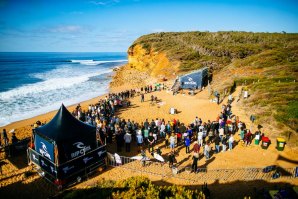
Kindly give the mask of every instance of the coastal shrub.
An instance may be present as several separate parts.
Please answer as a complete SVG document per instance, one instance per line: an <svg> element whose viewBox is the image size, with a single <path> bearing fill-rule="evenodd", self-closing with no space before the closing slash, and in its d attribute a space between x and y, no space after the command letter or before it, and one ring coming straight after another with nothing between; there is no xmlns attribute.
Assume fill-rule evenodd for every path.
<svg viewBox="0 0 298 199"><path fill-rule="evenodd" d="M114 182L110 181L106 182L103 180L99 182L93 187L84 189L76 190L69 191L63 194L61 198L68 199L79 199L86 198L90 199L101 198L110 198L114 199L125 198L140 198L161 199L170 198L193 199L204 199L205 197L202 191L195 190L191 190L181 186L171 185L173 186L160 186L153 184L148 178L139 176L137 177L132 177L125 180Z"/></svg>

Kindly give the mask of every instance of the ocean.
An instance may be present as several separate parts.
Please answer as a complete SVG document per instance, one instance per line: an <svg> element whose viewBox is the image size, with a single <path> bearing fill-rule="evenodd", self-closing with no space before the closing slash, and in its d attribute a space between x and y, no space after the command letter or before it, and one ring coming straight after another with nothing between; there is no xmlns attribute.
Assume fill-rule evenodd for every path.
<svg viewBox="0 0 298 199"><path fill-rule="evenodd" d="M127 63L127 53L14 53L0 53L0 127L13 122L36 116L59 108L62 103L67 106L102 95L107 92L111 79L110 75L112 74L114 68Z"/></svg>

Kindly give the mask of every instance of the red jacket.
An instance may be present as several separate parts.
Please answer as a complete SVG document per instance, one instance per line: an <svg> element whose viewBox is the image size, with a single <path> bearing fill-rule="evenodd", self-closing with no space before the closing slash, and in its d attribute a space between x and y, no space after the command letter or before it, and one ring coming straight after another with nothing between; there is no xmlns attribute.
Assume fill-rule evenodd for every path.
<svg viewBox="0 0 298 199"><path fill-rule="evenodd" d="M195 152L199 153L200 147L198 143L194 144L193 148L194 152Z"/></svg>

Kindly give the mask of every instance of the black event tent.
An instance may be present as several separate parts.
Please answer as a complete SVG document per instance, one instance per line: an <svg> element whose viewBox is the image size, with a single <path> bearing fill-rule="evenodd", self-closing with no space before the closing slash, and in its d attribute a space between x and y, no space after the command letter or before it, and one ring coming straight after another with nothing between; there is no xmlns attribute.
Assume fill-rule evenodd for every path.
<svg viewBox="0 0 298 199"><path fill-rule="evenodd" d="M45 125L35 129L35 150L39 152L44 156L53 161L61 163L72 159L84 154L86 152L96 148L96 128L80 121L75 118L66 108L63 104L62 105L57 113L51 121Z"/></svg>
<svg viewBox="0 0 298 199"><path fill-rule="evenodd" d="M106 145L98 146L98 145L95 127L84 123L78 120L67 110L63 104L62 105L54 117L50 122L43 126L36 128L34 132L34 146L29 148L28 149L28 155L30 162L37 166L38 169L45 178L58 185L64 185L67 181L71 181L82 176L86 175L101 166L105 166L106 150Z"/></svg>

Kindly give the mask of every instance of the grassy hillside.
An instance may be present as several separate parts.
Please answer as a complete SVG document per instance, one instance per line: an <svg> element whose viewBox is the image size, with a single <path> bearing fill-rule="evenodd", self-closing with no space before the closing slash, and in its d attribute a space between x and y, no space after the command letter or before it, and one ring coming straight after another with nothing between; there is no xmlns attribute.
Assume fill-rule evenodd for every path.
<svg viewBox="0 0 298 199"><path fill-rule="evenodd" d="M240 32L185 32L177 33L173 32L165 33L161 32L142 36L133 43L128 50L130 54L136 45L140 45L149 54L153 52L161 52L165 53L170 61L179 61L179 72L185 72L200 68L204 66L208 66L214 78L212 84L213 90L216 90L224 94L224 91L231 91L234 86L245 84L253 95L245 102L245 106L251 111L256 114L260 121L273 122L270 118L274 118L278 125L286 129L290 128L291 131L298 131L298 105L297 101L298 95L297 83L298 71L298 34L278 33L262 33Z"/></svg>

